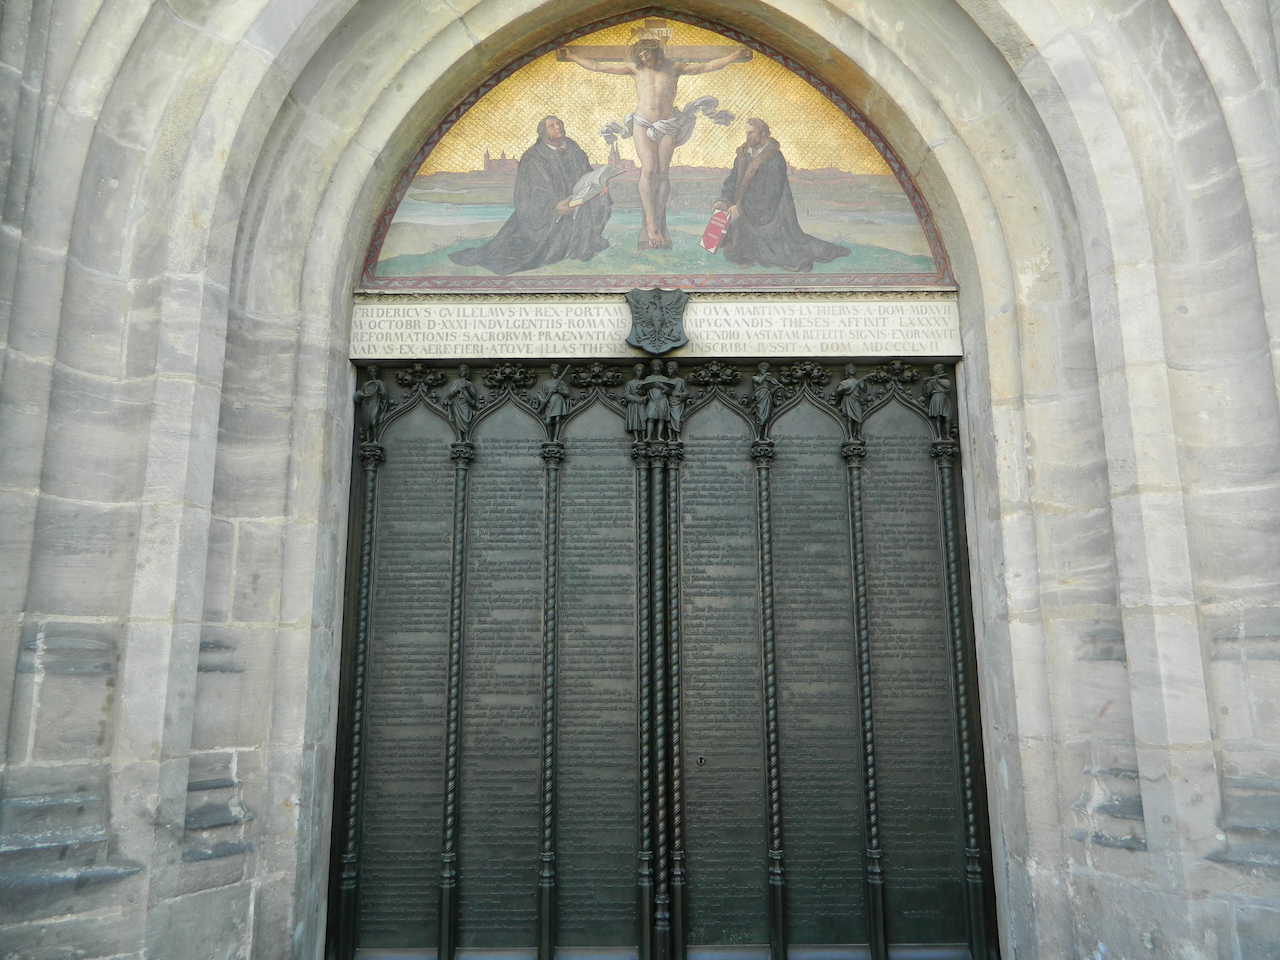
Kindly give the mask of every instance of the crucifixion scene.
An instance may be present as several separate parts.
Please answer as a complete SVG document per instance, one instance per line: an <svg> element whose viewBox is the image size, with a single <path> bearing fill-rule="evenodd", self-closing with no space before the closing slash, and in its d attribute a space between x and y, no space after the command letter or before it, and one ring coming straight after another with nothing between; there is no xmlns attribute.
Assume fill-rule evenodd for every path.
<svg viewBox="0 0 1280 960"><path fill-rule="evenodd" d="M363 281L366 286L447 290L601 290L654 286L745 290L776 287L779 275L794 277L793 286L823 288L892 282L929 284L943 272L924 201L877 133L838 94L794 72L764 49L683 21L648 18L609 26L545 48L546 52L503 77L451 122L433 132L381 219Z"/></svg>
<svg viewBox="0 0 1280 960"><path fill-rule="evenodd" d="M716 97L701 96L681 109L675 105L680 77L710 73L752 58L751 49L739 46L668 46L671 28L665 25L638 28L636 40L628 46L614 45L564 47L557 51L557 59L573 62L592 72L633 77L635 85L636 106L621 122L613 121L600 131L612 147L618 138L632 138L640 166L638 189L643 217L638 248L670 249L672 244L666 224L666 206L670 191L670 169L675 149L691 140L699 111L717 125L729 126L735 118L731 111L718 109L719 101Z"/></svg>

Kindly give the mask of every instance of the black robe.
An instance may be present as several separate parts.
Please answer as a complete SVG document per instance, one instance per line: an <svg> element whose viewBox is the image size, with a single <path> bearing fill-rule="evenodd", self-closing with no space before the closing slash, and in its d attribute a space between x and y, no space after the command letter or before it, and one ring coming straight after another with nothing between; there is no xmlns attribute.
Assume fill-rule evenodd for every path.
<svg viewBox="0 0 1280 960"><path fill-rule="evenodd" d="M610 245L601 234L611 214L611 199L606 193L587 201L574 212L559 215L554 209L557 203L571 196L578 179L592 169L584 151L572 140L564 138L562 150L556 151L540 140L523 154L518 164L514 194L515 211L492 239L482 246L461 250L449 255L452 261L463 266L481 266L499 275L506 275L571 258L585 262Z"/></svg>
<svg viewBox="0 0 1280 960"><path fill-rule="evenodd" d="M721 199L738 207L737 216L728 227L720 249L728 261L741 266L779 267L794 272L809 272L815 262L829 262L850 253L848 249L806 234L800 227L787 175L787 165L776 140L766 139L763 151L753 158L748 156L744 146L738 149L733 170L723 184Z"/></svg>

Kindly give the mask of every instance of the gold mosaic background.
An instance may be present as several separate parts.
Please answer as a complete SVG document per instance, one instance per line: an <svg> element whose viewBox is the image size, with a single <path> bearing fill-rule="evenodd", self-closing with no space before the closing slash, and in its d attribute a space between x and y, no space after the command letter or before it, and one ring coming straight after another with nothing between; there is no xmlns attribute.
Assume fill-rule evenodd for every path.
<svg viewBox="0 0 1280 960"><path fill-rule="evenodd" d="M705 75L681 77L676 104L680 108L701 95L714 96L737 117L729 127L721 127L700 116L690 141L676 150L672 163L678 165L728 168L745 136L745 120L753 116L765 119L789 163L800 169L836 168L850 174L887 174L891 172L874 146L843 113L803 79L758 52L752 59ZM536 139L536 124L549 113L564 120L567 135L583 148L594 165L606 163L609 149L597 131L611 120L620 120L636 106L633 78L591 72L571 62L558 62L552 52L526 65L486 94L446 133L419 169L419 174L482 170L484 152L518 158ZM669 45L737 45L715 33L676 21L665 22L674 32ZM573 43L628 45L643 20L599 30ZM623 159L637 159L631 140L619 140L618 147Z"/></svg>

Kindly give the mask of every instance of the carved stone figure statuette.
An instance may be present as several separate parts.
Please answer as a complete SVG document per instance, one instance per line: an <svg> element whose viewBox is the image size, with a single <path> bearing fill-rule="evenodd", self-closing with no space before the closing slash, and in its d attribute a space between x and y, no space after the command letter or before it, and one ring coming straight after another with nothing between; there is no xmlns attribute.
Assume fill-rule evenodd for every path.
<svg viewBox="0 0 1280 960"><path fill-rule="evenodd" d="M947 440L951 438L951 408L950 403L951 381L946 375L944 365L936 364L933 368L933 376L926 379L923 385L923 396L927 404L927 415L937 424L940 439Z"/></svg>
<svg viewBox="0 0 1280 960"><path fill-rule="evenodd" d="M671 380L664 375L664 367L661 360L655 359L651 364L651 374L641 383L647 399L644 411L646 440L663 440L667 439L671 421L670 393L673 385Z"/></svg>
<svg viewBox="0 0 1280 960"><path fill-rule="evenodd" d="M840 410L850 422L851 435L853 439L859 439L865 416L865 408L866 392L863 378L856 377L855 367L852 363L845 367L845 379L840 382L835 389L833 398Z"/></svg>
<svg viewBox="0 0 1280 960"><path fill-rule="evenodd" d="M644 415L647 399L643 385L644 377L644 364L636 364L633 369L633 379L629 380L625 385L622 398L626 408L626 427L636 442L644 439L645 429Z"/></svg>
<svg viewBox="0 0 1280 960"><path fill-rule="evenodd" d="M461 439L467 439L472 419L479 403L476 389L470 378L470 372L467 366L463 365L459 367L458 377L442 395L441 402L447 412Z"/></svg>
<svg viewBox="0 0 1280 960"><path fill-rule="evenodd" d="M567 366L562 370L558 364L551 364L550 369L551 379L542 385L533 399L535 406L541 410L544 421L548 427L550 441L558 441L560 428L569 410L570 393L564 379L570 370Z"/></svg>
<svg viewBox="0 0 1280 960"><path fill-rule="evenodd" d="M376 442L378 430L389 408L389 397L387 388L378 377L378 367L371 365L366 370L368 380L357 390L354 400L358 404L360 435L361 440L366 443Z"/></svg>
<svg viewBox="0 0 1280 960"><path fill-rule="evenodd" d="M670 415L669 426L669 433L672 438L679 438L682 429L684 410L690 397L690 393L686 380L678 376L678 364L674 361L669 361L666 365L666 376L671 384L671 390L668 402Z"/></svg>
<svg viewBox="0 0 1280 960"><path fill-rule="evenodd" d="M767 423L772 414L774 402L774 390L782 385L771 373L769 364L762 362L758 366L759 373L752 378L753 390L751 400L756 421L761 427Z"/></svg>

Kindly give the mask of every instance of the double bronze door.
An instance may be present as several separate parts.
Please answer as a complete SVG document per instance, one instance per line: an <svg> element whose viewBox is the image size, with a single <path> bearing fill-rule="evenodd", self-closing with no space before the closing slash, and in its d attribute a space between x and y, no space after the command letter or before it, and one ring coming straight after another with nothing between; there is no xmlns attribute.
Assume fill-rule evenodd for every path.
<svg viewBox="0 0 1280 960"><path fill-rule="evenodd" d="M950 368L789 362L628 369L601 362L562 368L499 362L462 370L424 365L366 372L360 389L330 924L331 957L633 957L644 960L993 958L988 856L959 509Z"/></svg>

